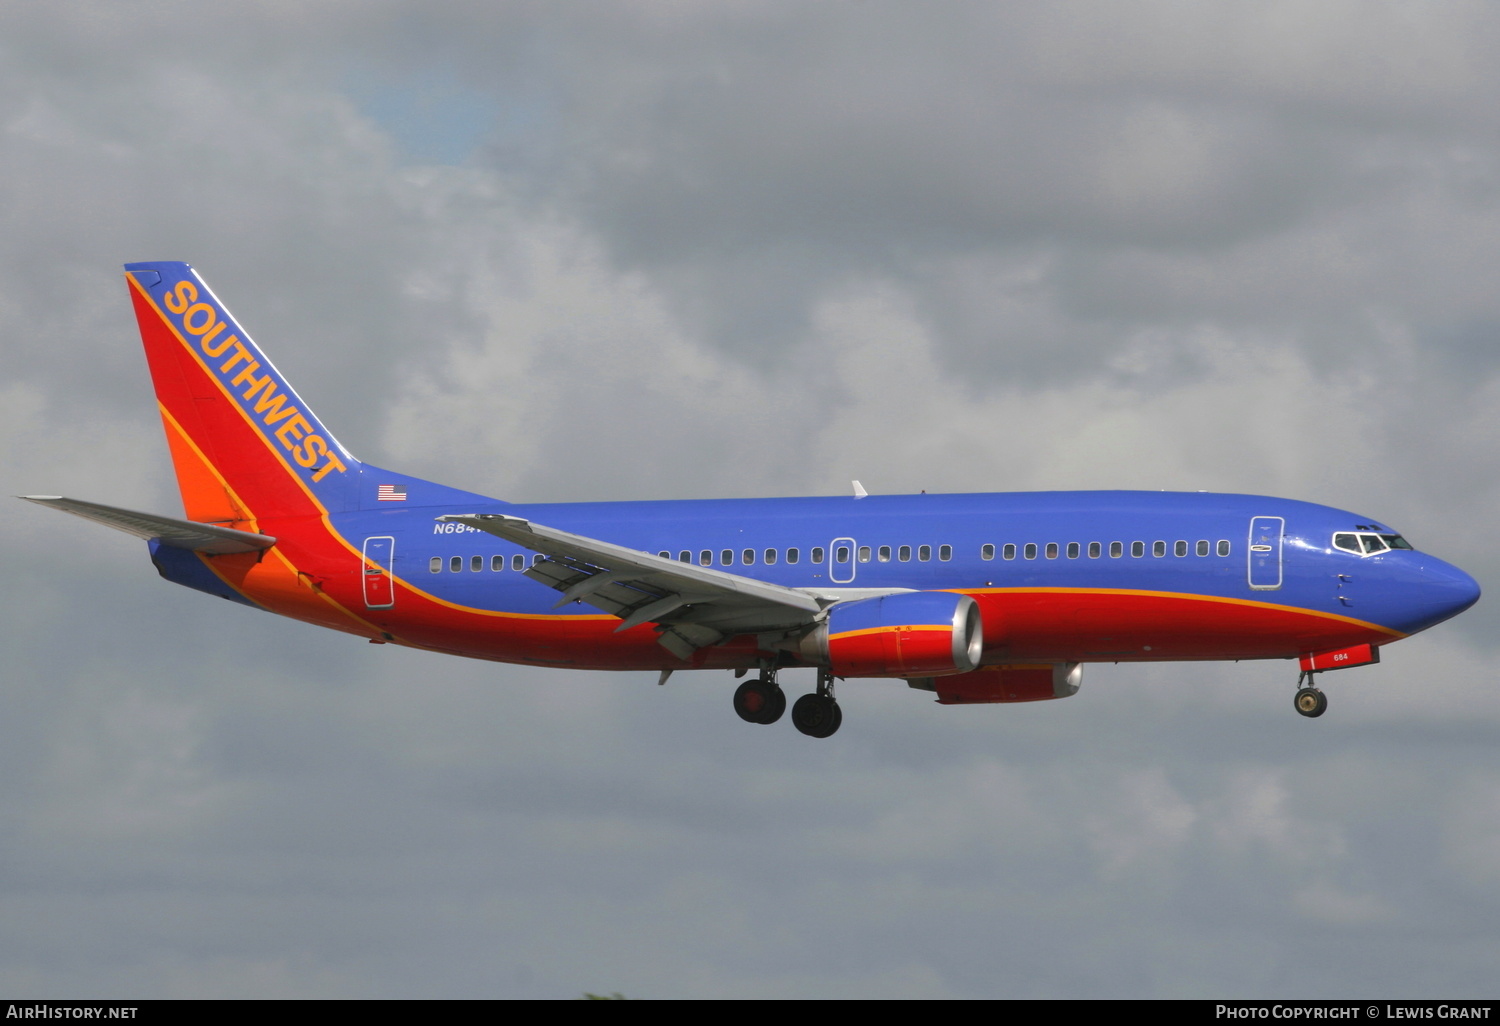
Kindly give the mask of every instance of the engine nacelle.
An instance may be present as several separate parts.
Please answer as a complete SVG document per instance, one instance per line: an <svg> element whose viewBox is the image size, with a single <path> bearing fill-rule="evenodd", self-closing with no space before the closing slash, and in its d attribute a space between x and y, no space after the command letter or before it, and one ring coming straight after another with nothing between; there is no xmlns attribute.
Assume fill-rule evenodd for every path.
<svg viewBox="0 0 1500 1026"><path fill-rule="evenodd" d="M979 606L970 596L948 592L911 592L835 604L829 609L827 620L799 642L798 650L806 659L829 667L839 677L898 676L934 676L963 673L979 666L984 641Z"/></svg>
<svg viewBox="0 0 1500 1026"><path fill-rule="evenodd" d="M907 679L910 687L937 692L939 704L966 704L1038 701L1075 695L1080 688L1082 665L1077 663L990 666L970 672L953 675Z"/></svg>

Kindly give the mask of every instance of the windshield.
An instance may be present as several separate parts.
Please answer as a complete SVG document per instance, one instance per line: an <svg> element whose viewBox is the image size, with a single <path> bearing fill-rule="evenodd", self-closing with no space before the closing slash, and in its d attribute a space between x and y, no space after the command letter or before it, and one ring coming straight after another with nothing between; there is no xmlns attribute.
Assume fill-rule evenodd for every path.
<svg viewBox="0 0 1500 1026"><path fill-rule="evenodd" d="M1399 534L1364 532L1340 532L1333 535L1333 547L1359 555L1369 555L1396 549L1413 550L1413 546Z"/></svg>

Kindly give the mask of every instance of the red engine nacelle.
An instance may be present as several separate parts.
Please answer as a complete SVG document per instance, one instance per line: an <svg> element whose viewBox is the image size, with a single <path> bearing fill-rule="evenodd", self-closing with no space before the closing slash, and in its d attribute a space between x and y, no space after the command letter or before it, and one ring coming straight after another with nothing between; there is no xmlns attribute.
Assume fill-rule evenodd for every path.
<svg viewBox="0 0 1500 1026"><path fill-rule="evenodd" d="M799 642L798 652L811 661L827 666L839 677L885 677L933 676L968 672L978 666L982 654L983 634L979 606L969 595L947 592L911 592L835 604L829 611L827 619Z"/></svg>

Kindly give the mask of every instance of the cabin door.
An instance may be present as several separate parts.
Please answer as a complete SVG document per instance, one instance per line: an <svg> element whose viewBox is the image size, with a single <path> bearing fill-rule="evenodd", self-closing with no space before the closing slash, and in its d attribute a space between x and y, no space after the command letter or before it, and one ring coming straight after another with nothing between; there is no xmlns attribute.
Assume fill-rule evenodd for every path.
<svg viewBox="0 0 1500 1026"><path fill-rule="evenodd" d="M391 608L394 604L394 591L391 576L393 565L394 538L390 536L367 537L363 546L363 591L366 607L372 609Z"/></svg>
<svg viewBox="0 0 1500 1026"><path fill-rule="evenodd" d="M832 583L844 584L852 582L856 574L855 552L856 548L853 538L836 538L829 544L829 578Z"/></svg>
<svg viewBox="0 0 1500 1026"><path fill-rule="evenodd" d="M1282 559L1284 518L1263 516L1253 518L1250 526L1248 552L1248 583L1252 590L1278 590L1282 583Z"/></svg>

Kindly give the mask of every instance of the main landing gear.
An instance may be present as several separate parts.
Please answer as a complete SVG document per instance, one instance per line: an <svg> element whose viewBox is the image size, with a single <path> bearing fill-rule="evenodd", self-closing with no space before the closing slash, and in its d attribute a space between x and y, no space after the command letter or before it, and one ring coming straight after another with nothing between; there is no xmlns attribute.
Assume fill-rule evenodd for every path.
<svg viewBox="0 0 1500 1026"><path fill-rule="evenodd" d="M792 707L792 724L803 734L817 738L827 738L837 731L842 721L842 713L833 693L833 676L830 671L819 669L817 689L814 693L802 696Z"/></svg>
<svg viewBox="0 0 1500 1026"><path fill-rule="evenodd" d="M1314 718L1319 717L1326 711L1328 703L1326 695L1320 690L1312 686L1313 678L1313 671L1303 671L1298 677L1298 688L1294 700L1296 711L1305 717Z"/></svg>
<svg viewBox="0 0 1500 1026"><path fill-rule="evenodd" d="M774 669L764 669L758 679L742 683L734 694L733 703L736 713L747 722L769 725L780 719L786 709L787 701L784 691L778 686Z"/></svg>
<svg viewBox="0 0 1500 1026"><path fill-rule="evenodd" d="M820 670L816 692L801 697L793 704L791 719L798 731L811 737L827 738L837 731L842 721L842 712L833 695L833 674L826 670ZM734 694L733 703L735 711L746 723L771 724L780 719L786 709L787 699L776 678L776 669L764 666L758 678L741 684Z"/></svg>

